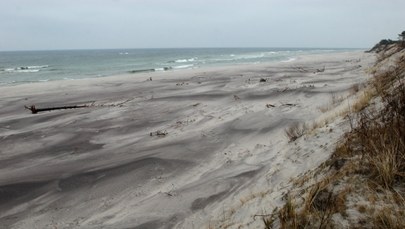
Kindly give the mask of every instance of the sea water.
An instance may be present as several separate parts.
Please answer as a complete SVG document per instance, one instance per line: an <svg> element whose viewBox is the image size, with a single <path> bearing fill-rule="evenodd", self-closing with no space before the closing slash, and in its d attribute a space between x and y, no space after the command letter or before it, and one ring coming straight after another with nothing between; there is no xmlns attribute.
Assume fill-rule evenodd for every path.
<svg viewBox="0 0 405 229"><path fill-rule="evenodd" d="M67 80L102 77L114 75L126 74L130 73L136 77L136 73L144 72L165 71L175 71L183 69L200 68L210 66L222 66L239 64L260 63L274 61L293 61L297 55L302 55L348 51L348 49L315 49L293 48L185 48L181 49L119 49L97 50L66 50L44 51L26 51L0 52L0 85L7 85L58 80Z"/></svg>

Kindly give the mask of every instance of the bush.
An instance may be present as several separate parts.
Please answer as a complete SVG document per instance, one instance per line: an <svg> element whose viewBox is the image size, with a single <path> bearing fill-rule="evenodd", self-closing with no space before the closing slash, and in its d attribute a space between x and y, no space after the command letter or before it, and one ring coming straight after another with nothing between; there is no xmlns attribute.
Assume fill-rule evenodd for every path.
<svg viewBox="0 0 405 229"><path fill-rule="evenodd" d="M287 128L285 129L285 133L289 140L289 142L292 142L296 140L300 137L304 135L307 129L305 124L301 124L297 122L295 122Z"/></svg>

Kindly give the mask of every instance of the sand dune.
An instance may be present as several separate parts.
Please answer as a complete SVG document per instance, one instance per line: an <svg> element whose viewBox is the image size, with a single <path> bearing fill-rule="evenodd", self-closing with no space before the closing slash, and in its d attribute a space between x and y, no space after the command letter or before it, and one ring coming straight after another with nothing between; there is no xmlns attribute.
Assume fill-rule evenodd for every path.
<svg viewBox="0 0 405 229"><path fill-rule="evenodd" d="M251 219L253 215L261 212L260 201L245 206L235 204L248 199L250 194L266 192L268 202L281 197L290 179L322 162L343 130L337 126L331 134L290 143L283 130L294 122L312 122L324 116L320 108L331 103L331 96L348 96L352 85L366 81L368 77L365 71L374 60L373 55L360 52L303 56L292 62L287 62L139 74L93 79L39 83L0 88L0 228L200 228L225 222L229 219L254 227L261 224ZM40 107L87 104L88 108L61 110L32 114L23 106L33 104Z"/></svg>

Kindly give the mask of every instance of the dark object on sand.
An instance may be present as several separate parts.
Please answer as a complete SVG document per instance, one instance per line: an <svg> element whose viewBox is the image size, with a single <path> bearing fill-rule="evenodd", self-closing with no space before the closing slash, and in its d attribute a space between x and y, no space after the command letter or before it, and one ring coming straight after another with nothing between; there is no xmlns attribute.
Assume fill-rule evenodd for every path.
<svg viewBox="0 0 405 229"><path fill-rule="evenodd" d="M317 69L313 72L316 73L320 73L325 71L325 65L324 67L320 69Z"/></svg>
<svg viewBox="0 0 405 229"><path fill-rule="evenodd" d="M272 104L266 104L266 106L267 108L274 107L276 106Z"/></svg>
<svg viewBox="0 0 405 229"><path fill-rule="evenodd" d="M35 105L31 105L30 107L24 106L24 107L32 112L32 114L37 114L38 112L49 111L56 110L69 109L73 109L89 107L88 105L83 105L65 106L58 107L42 108L36 108Z"/></svg>
<svg viewBox="0 0 405 229"><path fill-rule="evenodd" d="M169 134L168 133L166 130L164 131L157 130L159 131L151 132L150 131L150 136L156 136L163 137Z"/></svg>
<svg viewBox="0 0 405 229"><path fill-rule="evenodd" d="M282 105L284 106L297 106L297 104L287 103L285 104Z"/></svg>
<svg viewBox="0 0 405 229"><path fill-rule="evenodd" d="M151 72L155 72L155 69L140 69L138 70L130 70L129 73L144 73Z"/></svg>
<svg viewBox="0 0 405 229"><path fill-rule="evenodd" d="M267 79L261 78L260 77L260 82L267 82Z"/></svg>

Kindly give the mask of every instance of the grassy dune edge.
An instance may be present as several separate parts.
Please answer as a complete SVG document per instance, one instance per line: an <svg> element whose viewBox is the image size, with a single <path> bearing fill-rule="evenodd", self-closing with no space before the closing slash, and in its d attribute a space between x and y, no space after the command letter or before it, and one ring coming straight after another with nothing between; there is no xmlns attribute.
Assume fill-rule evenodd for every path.
<svg viewBox="0 0 405 229"><path fill-rule="evenodd" d="M281 207L273 209L272 213L260 215L265 228L405 228L405 215L404 211L405 201L405 85L405 49L398 44L394 44L386 47L378 53L377 62L369 72L374 76L364 89L357 92L357 99L351 103L347 101L348 106L347 112L341 112L350 123L351 129L340 141L331 157L317 168L293 180L293 188L283 196L284 203ZM298 126L286 129L287 134L292 140L299 136L295 133L302 133Z"/></svg>

